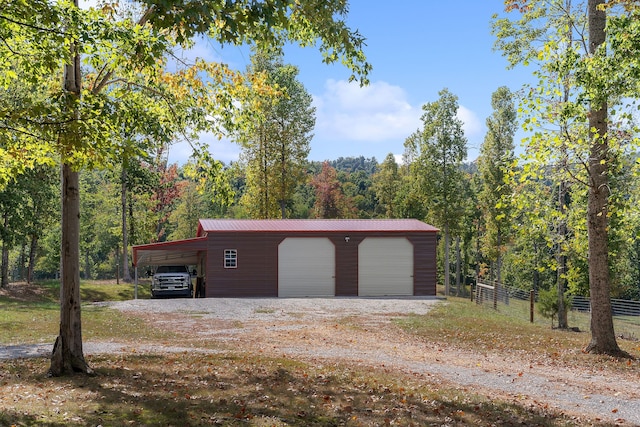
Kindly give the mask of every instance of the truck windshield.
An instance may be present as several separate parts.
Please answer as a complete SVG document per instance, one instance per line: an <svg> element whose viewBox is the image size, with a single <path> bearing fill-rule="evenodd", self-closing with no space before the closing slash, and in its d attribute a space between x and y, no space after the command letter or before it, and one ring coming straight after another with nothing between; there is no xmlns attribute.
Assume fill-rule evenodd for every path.
<svg viewBox="0 0 640 427"><path fill-rule="evenodd" d="M187 270L185 266L161 266L157 268L156 273L187 273Z"/></svg>

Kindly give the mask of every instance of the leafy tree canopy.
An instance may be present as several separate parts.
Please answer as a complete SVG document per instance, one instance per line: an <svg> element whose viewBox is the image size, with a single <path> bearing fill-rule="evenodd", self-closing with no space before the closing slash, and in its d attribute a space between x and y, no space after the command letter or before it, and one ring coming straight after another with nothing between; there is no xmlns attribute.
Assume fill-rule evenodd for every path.
<svg viewBox="0 0 640 427"><path fill-rule="evenodd" d="M140 3L148 7L148 19L156 28L169 29L176 33L176 40L181 43L191 40L195 35L204 34L224 44L256 44L259 50L280 49L287 42L298 42L302 47L317 46L322 52L325 64L340 61L353 72L350 79L367 83L371 65L367 63L363 51L365 39L357 30L350 30L345 21L349 10L347 0L307 0L303 1L277 0L231 0L227 1L211 0L192 2L157 0L140 0Z"/></svg>
<svg viewBox="0 0 640 427"><path fill-rule="evenodd" d="M104 165L113 157L119 159L124 149L137 153L146 146L140 144L113 149L119 144L123 125L131 128L145 140L166 144L179 137L191 141L196 151L204 152L197 142L198 131L207 130L220 134L239 123L234 122L235 102L250 86L241 72L220 63L198 59L188 62L177 58L173 51L179 46L190 47L196 36L206 35L223 44L254 44L263 49L279 50L288 42L297 42L303 46L319 46L327 63L342 61L352 72L352 79L366 84L370 68L363 53L364 37L348 28L344 20L349 6L343 1L314 1L304 2L239 0L222 2L213 0L201 2L164 1L130 1L125 11L118 2L102 1L99 9L81 10L66 2L7 0L0 15L0 87L7 89L18 81L27 86L27 94L35 88L43 88L47 95L38 100L23 98L20 108L0 108L0 131L8 142L0 147L4 162L1 175L14 174L17 166L48 162L66 152L63 162L74 163L76 167ZM83 75L81 93L77 99L68 95L60 84L62 65L70 63L70 50L81 55ZM72 128L81 137L61 142L56 135Z"/></svg>

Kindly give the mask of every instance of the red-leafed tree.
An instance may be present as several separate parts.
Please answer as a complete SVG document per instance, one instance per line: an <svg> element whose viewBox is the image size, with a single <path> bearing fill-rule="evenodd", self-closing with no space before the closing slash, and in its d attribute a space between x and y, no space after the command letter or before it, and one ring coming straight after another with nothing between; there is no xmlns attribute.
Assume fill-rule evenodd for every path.
<svg viewBox="0 0 640 427"><path fill-rule="evenodd" d="M331 166L326 160L323 164L321 172L312 179L311 184L315 190L316 199L314 204L313 215L317 218L335 219L336 218L348 218L353 217L353 209L350 202L345 196L342 191L341 185L337 177L336 169Z"/></svg>
<svg viewBox="0 0 640 427"><path fill-rule="evenodd" d="M187 183L179 180L177 165L173 164L168 166L164 163L160 165L158 172L160 175L158 184L152 197L153 211L156 220L155 241L162 241L166 240L167 233L166 226L167 222L175 204L182 192L182 188Z"/></svg>

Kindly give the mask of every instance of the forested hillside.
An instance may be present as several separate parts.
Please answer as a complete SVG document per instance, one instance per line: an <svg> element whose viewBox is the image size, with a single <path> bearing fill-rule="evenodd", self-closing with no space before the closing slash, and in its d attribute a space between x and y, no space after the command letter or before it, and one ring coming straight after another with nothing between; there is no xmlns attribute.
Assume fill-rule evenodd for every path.
<svg viewBox="0 0 640 427"><path fill-rule="evenodd" d="M122 258L122 211L125 217L129 246L137 244L194 237L199 218L251 218L239 203L246 191L246 175L241 163L225 164L220 172L225 191L208 184L202 188L191 172L195 164L168 165L161 159L131 164L123 187L121 171L94 170L81 173L81 275L93 279L115 279L117 267L121 280L125 275ZM405 197L415 191L406 165L398 165L391 153L381 164L375 158L351 157L324 162L306 162L304 175L287 204L287 218L417 218L436 224L429 214L429 202L423 199ZM2 211L9 225L2 236L7 236L7 274L10 281L27 281L30 266L34 266L32 280L57 277L59 266L59 206L58 169L44 168L36 173L23 176L18 184L2 191ZM513 222L503 255L503 281L512 287L547 289L555 285L555 247L551 244L553 215L549 214L557 203L557 186L550 180L542 178L535 189L539 202L534 206L524 205L513 212ZM450 261L452 292L456 292L457 277L456 266L460 256L460 283L471 283L478 272L488 280L491 276L492 262L486 241L490 232L479 200L483 181L477 162L460 164L463 192L461 199L461 224L453 236ZM640 280L640 246L637 239L618 239L614 243L618 251L612 267L618 272L614 297L637 299ZM568 260L571 266L570 289L577 294L587 294L586 261L579 248L586 243L576 235ZM443 242L441 238L439 261L440 280L443 281ZM634 229L628 236L637 236L640 229ZM518 191L534 191L521 186ZM577 199L572 203L585 203Z"/></svg>

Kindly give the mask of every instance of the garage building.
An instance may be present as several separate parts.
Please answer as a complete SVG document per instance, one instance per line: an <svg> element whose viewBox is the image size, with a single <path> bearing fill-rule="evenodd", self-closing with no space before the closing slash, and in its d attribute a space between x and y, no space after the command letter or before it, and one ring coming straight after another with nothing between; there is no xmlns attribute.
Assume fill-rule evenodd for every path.
<svg viewBox="0 0 640 427"><path fill-rule="evenodd" d="M387 296L432 296L436 294L436 262L437 228L417 220L407 219L373 220L263 220L201 219L196 238L180 241L134 246L134 265L188 264L196 265L200 283L204 284L204 297L276 297Z"/></svg>

